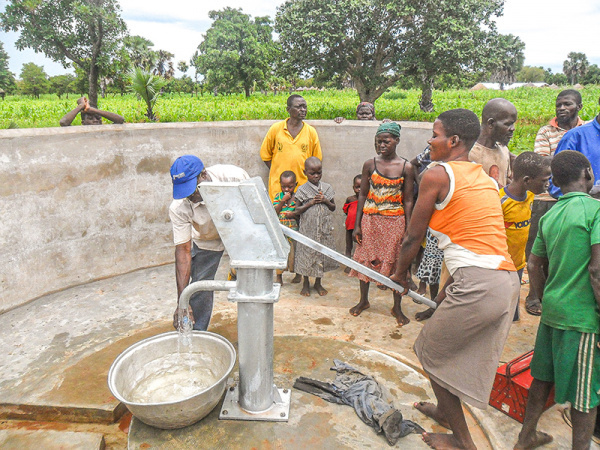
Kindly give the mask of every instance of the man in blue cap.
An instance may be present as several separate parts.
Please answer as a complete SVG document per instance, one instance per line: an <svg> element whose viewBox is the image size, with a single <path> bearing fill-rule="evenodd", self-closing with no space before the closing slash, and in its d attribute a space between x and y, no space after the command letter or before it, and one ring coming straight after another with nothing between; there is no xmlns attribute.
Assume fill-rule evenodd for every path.
<svg viewBox="0 0 600 450"><path fill-rule="evenodd" d="M248 174L241 168L231 165L216 165L206 168L199 158L193 155L185 155L178 158L173 164L170 171L173 185L173 200L169 208L169 214L172 225L175 247L175 262L178 299L181 293L190 282L213 279L218 268L224 249L222 242L198 190L198 185L203 182L217 181L222 182L235 182L249 179ZM213 307L213 291L203 291L193 295L190 300L190 307L193 314L195 330L207 330ZM176 307L173 323L175 328L179 328L179 317L182 312Z"/></svg>

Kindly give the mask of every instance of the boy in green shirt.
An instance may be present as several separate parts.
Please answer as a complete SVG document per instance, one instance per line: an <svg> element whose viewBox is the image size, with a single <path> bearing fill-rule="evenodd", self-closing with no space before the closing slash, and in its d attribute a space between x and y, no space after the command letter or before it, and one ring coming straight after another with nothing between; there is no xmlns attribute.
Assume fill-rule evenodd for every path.
<svg viewBox="0 0 600 450"><path fill-rule="evenodd" d="M551 389L555 385L555 398L557 403L571 402L572 431L572 449L588 449L594 428L600 389L600 350L599 345L600 323L600 202L587 195L593 186L594 178L590 163L582 153L567 150L556 155L551 164L554 184L560 186L564 194L553 208L542 217L528 263L531 292L544 303L531 366L532 384L530 389L524 422L515 449L530 449L553 441L551 436L535 429ZM548 269L547 279L543 271L546 265Z"/></svg>

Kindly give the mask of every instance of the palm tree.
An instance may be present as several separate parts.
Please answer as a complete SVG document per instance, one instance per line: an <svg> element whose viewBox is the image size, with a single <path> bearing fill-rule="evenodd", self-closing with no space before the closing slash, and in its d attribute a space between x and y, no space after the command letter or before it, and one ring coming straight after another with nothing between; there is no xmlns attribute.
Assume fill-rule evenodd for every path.
<svg viewBox="0 0 600 450"><path fill-rule="evenodd" d="M171 60L175 55L174 54L164 50L159 50L157 53L157 61L155 67L153 71L154 75L162 76L168 79L174 75L174 71L173 64Z"/></svg>
<svg viewBox="0 0 600 450"><path fill-rule="evenodd" d="M153 111L153 108L161 92L162 87L165 85L166 81L161 77L152 74L139 68L135 68L130 74L130 81L131 83L130 90L136 94L140 98L144 100L147 106L147 111L146 116L153 121L158 120Z"/></svg>
<svg viewBox="0 0 600 450"><path fill-rule="evenodd" d="M567 55L567 60L564 61L563 66L563 72L567 77L572 85L576 84L576 83L581 77L585 76L587 72L589 67L589 63L585 53L571 52Z"/></svg>

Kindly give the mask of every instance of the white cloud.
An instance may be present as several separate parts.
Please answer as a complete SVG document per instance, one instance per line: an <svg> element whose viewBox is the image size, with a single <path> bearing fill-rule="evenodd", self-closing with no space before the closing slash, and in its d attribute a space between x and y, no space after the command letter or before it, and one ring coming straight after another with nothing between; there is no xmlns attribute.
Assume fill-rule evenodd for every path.
<svg viewBox="0 0 600 450"><path fill-rule="evenodd" d="M563 62L571 51L584 52L591 63L600 64L600 47L593 36L600 22L600 8L589 1L565 6L564 0L505 0L504 15L497 20L500 33L518 35L526 44L525 65L551 67L554 72L561 71ZM164 49L175 54L174 62L182 60L188 61L195 51L211 21L208 16L209 10L220 10L226 7L242 8L243 12L255 16L269 16L274 19L277 7L285 0L171 0L164 2L141 0L121 0L122 15L128 25L130 33L140 35L152 41L157 49ZM15 33L0 33L0 40L9 54L11 70L18 74L24 62L30 61L43 65L49 74L54 75L67 71L59 65L30 50L19 52L14 48Z"/></svg>

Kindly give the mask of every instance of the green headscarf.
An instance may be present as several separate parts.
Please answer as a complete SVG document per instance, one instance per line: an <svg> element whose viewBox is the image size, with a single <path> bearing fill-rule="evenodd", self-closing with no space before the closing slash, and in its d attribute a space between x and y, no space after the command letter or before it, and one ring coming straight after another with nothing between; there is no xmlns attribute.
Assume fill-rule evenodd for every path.
<svg viewBox="0 0 600 450"><path fill-rule="evenodd" d="M394 122L385 122L387 123L382 123L378 128L376 134L376 136L383 133L388 133L396 137L399 137L401 128L400 125Z"/></svg>

